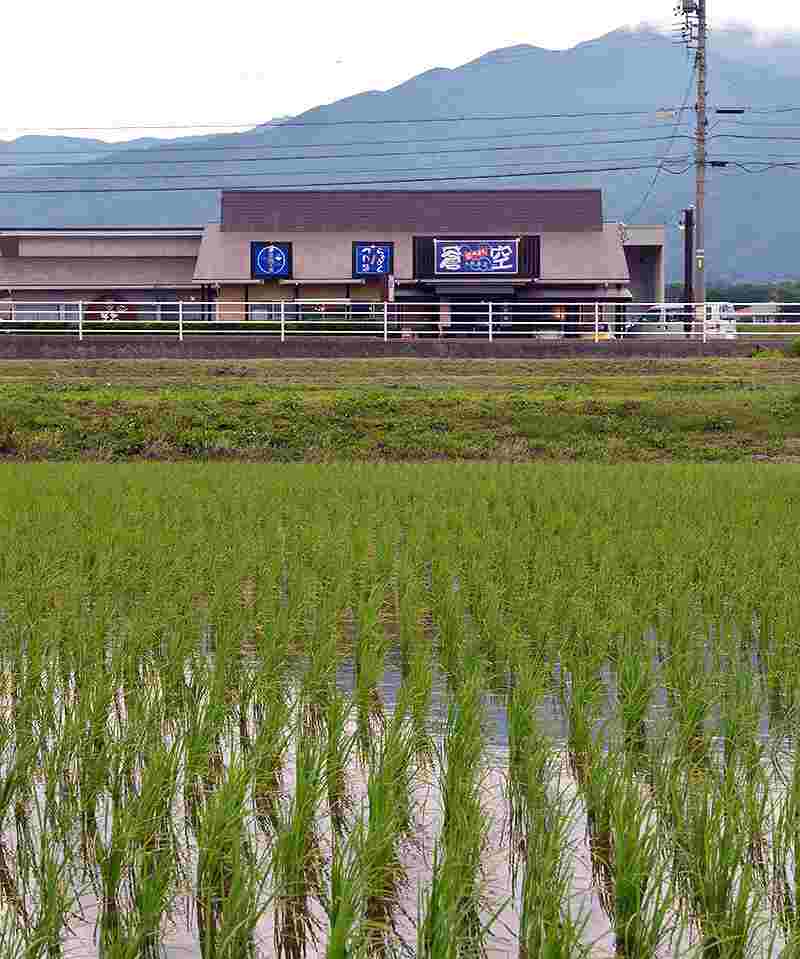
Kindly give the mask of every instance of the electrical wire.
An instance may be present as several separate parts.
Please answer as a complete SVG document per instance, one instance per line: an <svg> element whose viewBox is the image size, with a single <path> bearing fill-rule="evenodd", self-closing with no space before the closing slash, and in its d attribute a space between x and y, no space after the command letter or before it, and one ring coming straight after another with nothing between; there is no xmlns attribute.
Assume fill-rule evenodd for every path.
<svg viewBox="0 0 800 959"><path fill-rule="evenodd" d="M203 178L208 179L242 177L251 175L242 171L233 172L205 172L167 175L157 174L106 176L94 177L87 175L76 177L69 176L43 177L32 176L16 178L8 177L7 182L18 186L29 181L51 181L60 182L64 180L121 181L192 179ZM395 167L383 169L301 170L279 171L272 173L257 171L251 174L260 177L279 177L318 176L322 172L331 177L374 174L378 175L409 172L425 172L427 168L432 172L439 172L439 167L409 169L411 165L403 167ZM448 162L445 168L449 169L519 167L522 161L498 162L476 160L472 163L454 164ZM618 161L633 162L647 161L664 162L664 158L659 156L625 156L624 158L616 157L593 157L589 162L593 163ZM568 160L542 160L538 165L525 160L526 165L551 167L565 165L575 165L575 157ZM669 163L678 163L687 161L691 158L687 155L669 159Z"/></svg>
<svg viewBox="0 0 800 959"><path fill-rule="evenodd" d="M765 108L745 107L748 113L753 113L758 115L775 114L780 114L794 112L800 112L800 106L785 106L781 107L771 107Z"/></svg>
<svg viewBox="0 0 800 959"><path fill-rule="evenodd" d="M332 187L444 182L508 179L618 172L630 172L653 168L655 164L640 164L558 170L535 170L512 173L434 177L388 178L348 181L325 181L301 184L272 184L270 190L291 190ZM59 188L0 190L0 195L86 194L185 192L210 192L219 190L214 186L187 185L163 187L151 186L88 188ZM238 186L234 189L240 192L264 190L262 185L254 184L250 186ZM689 165L680 170L663 170L669 174L681 175L690 169Z"/></svg>
<svg viewBox="0 0 800 959"><path fill-rule="evenodd" d="M305 127L367 125L386 125L461 122L472 122L547 119L568 119L650 115L661 110L675 110L672 107L642 109L567 113L535 114L466 115L437 117L370 119L353 119L328 121L298 120L292 119L286 120L231 123L182 124L95 126L40 127L36 128L8 127L0 129L28 135L73 132L120 132L140 130L223 129L240 129L244 127L250 132L255 129L278 129L288 127Z"/></svg>
<svg viewBox="0 0 800 959"><path fill-rule="evenodd" d="M800 136L771 136L759 134L754 134L750 135L746 134L720 133L722 134L715 134L711 139L724 139L747 140L767 141L792 142L800 141Z"/></svg>
<svg viewBox="0 0 800 959"><path fill-rule="evenodd" d="M740 161L730 160L726 158L725 163L738 168L747 173L755 174L767 172L777 169L790 169L795 170L800 169L800 162L796 161L786 161L782 162L774 161L764 161L762 164L757 161L752 161L745 163ZM750 167L760 167L754 169Z"/></svg>
<svg viewBox="0 0 800 959"><path fill-rule="evenodd" d="M718 118L717 123L729 123L757 127L762 127L766 129L783 128L797 129L800 128L800 122L792 123L763 122L745 119L740 116L733 116L723 115Z"/></svg>
<svg viewBox="0 0 800 959"><path fill-rule="evenodd" d="M644 131L663 129L663 123L616 127L610 132L608 126L574 130L561 130L545 131L529 130L512 133L480 135L456 135L427 138L395 138L383 140L360 140L320 143L306 142L286 144L208 144L195 142L185 145L169 146L158 143L145 147L125 148L125 144L119 145L122 156L134 155L154 150L165 153L190 151L197 152L258 149L285 150L306 147L314 149L355 146L373 146L397 144L500 140L526 136L549 136L582 135L597 133ZM65 166L78 162L143 163L180 162L176 160L147 159L143 160L111 160L103 159L108 149L98 150L100 157L96 160L84 151L5 151L0 150L0 156L50 155L60 157L76 152L80 159L65 162ZM19 166L62 165L46 161L2 161L1 166ZM192 159L183 162L206 162Z"/></svg>
<svg viewBox="0 0 800 959"><path fill-rule="evenodd" d="M681 109L678 114L678 119L674 127L670 141L665 151L664 160L667 160L677 138L679 126L682 121L683 112L686 108L695 78L697 64L695 59L692 64L686 90ZM632 220L641 213L651 196L662 170L660 165L655 171L640 203L625 217L626 221Z"/></svg>
<svg viewBox="0 0 800 959"><path fill-rule="evenodd" d="M618 140L600 140L582 143L540 144L518 144L488 147L482 146L425 151L393 151L377 153L351 154L326 154L310 157L301 154L283 157L254 157L235 161L266 163L290 161L359 159L364 160L372 158L405 157L409 159L428 156L447 156L458 153L492 153L509 151L586 148L600 146L658 142L666 140L674 141L674 137L652 137L650 138L633 138ZM43 179L80 180L89 178L98 180L107 179L120 179L120 176L102 177L93 177L85 175L58 175L51 177L44 176L16 177L14 179ZM147 174L144 178L174 179L189 176L208 175L229 176L242 174L238 172L214 174ZM142 177L122 174L122 178L137 179ZM177 162L221 162L219 161L202 161L182 160ZM234 162L232 159L223 162Z"/></svg>

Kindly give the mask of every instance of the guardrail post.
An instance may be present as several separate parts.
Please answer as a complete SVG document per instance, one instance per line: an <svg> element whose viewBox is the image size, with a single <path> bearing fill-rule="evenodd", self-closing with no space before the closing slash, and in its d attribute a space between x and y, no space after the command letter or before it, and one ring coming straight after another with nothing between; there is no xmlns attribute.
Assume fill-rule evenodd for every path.
<svg viewBox="0 0 800 959"><path fill-rule="evenodd" d="M285 301L281 301L280 306L280 331L281 342L285 342Z"/></svg>
<svg viewBox="0 0 800 959"><path fill-rule="evenodd" d="M83 338L83 303L81 300L78 304L78 336L80 342Z"/></svg>
<svg viewBox="0 0 800 959"><path fill-rule="evenodd" d="M384 302L383 307L383 336L384 342L388 342L388 302Z"/></svg>
<svg viewBox="0 0 800 959"><path fill-rule="evenodd" d="M182 342L184 337L183 330L183 301L179 301L178 308L178 328L179 342Z"/></svg>
<svg viewBox="0 0 800 959"><path fill-rule="evenodd" d="M595 344L599 343L599 303L596 302L594 306L594 340Z"/></svg>
<svg viewBox="0 0 800 959"><path fill-rule="evenodd" d="M490 301L488 304L488 338L490 343L493 342L493 303Z"/></svg>
<svg viewBox="0 0 800 959"><path fill-rule="evenodd" d="M701 308L702 310L702 340L703 344L707 343L707 304L703 303Z"/></svg>

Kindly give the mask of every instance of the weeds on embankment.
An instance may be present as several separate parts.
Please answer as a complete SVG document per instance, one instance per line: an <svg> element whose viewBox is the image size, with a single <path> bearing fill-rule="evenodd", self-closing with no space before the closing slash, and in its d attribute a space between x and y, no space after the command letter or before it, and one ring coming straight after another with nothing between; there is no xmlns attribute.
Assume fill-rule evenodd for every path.
<svg viewBox="0 0 800 959"><path fill-rule="evenodd" d="M800 424L800 369L795 359L755 358L668 360L427 361L423 360L363 361L142 362L109 361L0 364L0 458L14 460L197 460L291 461L526 460L699 462L797 459Z"/></svg>

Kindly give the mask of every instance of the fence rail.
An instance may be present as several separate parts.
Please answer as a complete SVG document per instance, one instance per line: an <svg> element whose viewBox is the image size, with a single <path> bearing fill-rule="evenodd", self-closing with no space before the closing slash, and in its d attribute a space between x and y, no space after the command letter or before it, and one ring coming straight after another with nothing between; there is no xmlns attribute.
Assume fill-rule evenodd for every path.
<svg viewBox="0 0 800 959"><path fill-rule="evenodd" d="M583 302L579 303L530 302L384 302L366 303L347 301L207 302L189 301L151 302L43 302L0 300L0 334L48 334L62 336L141 335L158 334L183 337L202 335L268 335L282 339L299 336L366 336L385 340L452 337L489 339L518 338L554 339L571 337L595 340L653 337L686 337L702 341L742 337L788 337L800 334L800 304L676 304Z"/></svg>

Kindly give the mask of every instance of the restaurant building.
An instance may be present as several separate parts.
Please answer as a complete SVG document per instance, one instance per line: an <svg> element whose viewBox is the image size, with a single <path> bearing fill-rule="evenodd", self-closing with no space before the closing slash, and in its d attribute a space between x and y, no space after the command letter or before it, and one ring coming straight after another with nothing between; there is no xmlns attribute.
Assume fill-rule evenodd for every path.
<svg viewBox="0 0 800 959"><path fill-rule="evenodd" d="M228 305L280 303L285 301L392 302L455 304L471 302L579 304L584 303L652 303L664 300L664 228L657 226L631 226L603 221L602 191L591 189L562 190L334 191L223 191L219 223L183 228L0 230L0 301L28 302L95 303L126 304L189 301L215 304L222 313Z"/></svg>

